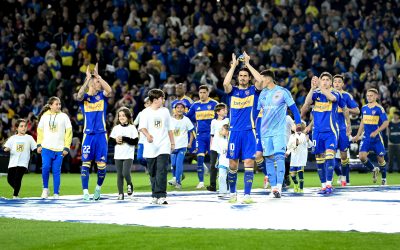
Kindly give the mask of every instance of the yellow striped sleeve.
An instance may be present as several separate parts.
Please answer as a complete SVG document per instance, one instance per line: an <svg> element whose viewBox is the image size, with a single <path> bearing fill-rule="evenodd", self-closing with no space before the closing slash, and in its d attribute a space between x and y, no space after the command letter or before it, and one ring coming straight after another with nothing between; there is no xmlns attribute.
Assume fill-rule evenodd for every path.
<svg viewBox="0 0 400 250"><path fill-rule="evenodd" d="M68 128L67 127L66 132L64 139L64 147L69 149L72 142L72 128Z"/></svg>

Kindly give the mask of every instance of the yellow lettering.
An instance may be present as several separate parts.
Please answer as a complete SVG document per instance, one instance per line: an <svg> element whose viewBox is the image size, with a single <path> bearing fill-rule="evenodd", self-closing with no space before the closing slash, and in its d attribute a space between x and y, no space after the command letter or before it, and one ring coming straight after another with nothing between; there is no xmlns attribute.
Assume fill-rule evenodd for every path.
<svg viewBox="0 0 400 250"><path fill-rule="evenodd" d="M91 103L87 101L84 102L84 106L85 112L92 112L103 111L104 109L104 100L100 100L100 101L93 103Z"/></svg>
<svg viewBox="0 0 400 250"><path fill-rule="evenodd" d="M375 125L377 125L379 121L379 116L368 115L364 115L363 118L363 120L364 124Z"/></svg>
<svg viewBox="0 0 400 250"><path fill-rule="evenodd" d="M233 96L231 99L231 108L238 109L240 109L248 107L252 107L254 103L254 96L252 95L244 98L236 97Z"/></svg>
<svg viewBox="0 0 400 250"><path fill-rule="evenodd" d="M319 101L315 102L314 109L312 109L316 112L323 112L332 111L332 103L330 102L317 102Z"/></svg>

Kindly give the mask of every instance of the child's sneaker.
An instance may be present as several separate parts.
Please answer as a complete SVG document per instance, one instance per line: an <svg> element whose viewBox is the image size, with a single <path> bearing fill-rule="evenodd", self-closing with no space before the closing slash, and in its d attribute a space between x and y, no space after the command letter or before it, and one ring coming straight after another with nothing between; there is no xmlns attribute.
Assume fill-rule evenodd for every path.
<svg viewBox="0 0 400 250"><path fill-rule="evenodd" d="M128 184L127 187L127 192L128 196L131 196L133 193L133 185L132 184Z"/></svg>
<svg viewBox="0 0 400 250"><path fill-rule="evenodd" d="M86 194L83 194L83 201L90 201L90 197L88 193L84 193Z"/></svg>
<svg viewBox="0 0 400 250"><path fill-rule="evenodd" d="M176 177L174 177L168 181L168 184L174 186L176 185Z"/></svg>
<svg viewBox="0 0 400 250"><path fill-rule="evenodd" d="M175 188L176 189L181 190L182 189L182 185L178 183L176 183Z"/></svg>
<svg viewBox="0 0 400 250"><path fill-rule="evenodd" d="M118 196L118 200L124 200L124 194L119 194Z"/></svg>
<svg viewBox="0 0 400 250"><path fill-rule="evenodd" d="M387 184L387 180L386 179L382 179L381 185L384 186L388 185Z"/></svg>
<svg viewBox="0 0 400 250"><path fill-rule="evenodd" d="M204 183L205 182L199 182L199 183L196 188L197 189L201 189L205 188Z"/></svg>
<svg viewBox="0 0 400 250"><path fill-rule="evenodd" d="M169 203L167 202L165 197L162 197L158 199L157 204L162 205L166 205Z"/></svg>
<svg viewBox="0 0 400 250"><path fill-rule="evenodd" d="M47 199L49 194L49 192L47 188L43 188L43 190L41 196L42 199Z"/></svg>
<svg viewBox="0 0 400 250"><path fill-rule="evenodd" d="M54 194L53 197L53 199L59 199L59 194Z"/></svg>
<svg viewBox="0 0 400 250"><path fill-rule="evenodd" d="M154 197L152 197L152 200L150 204L158 204L158 198Z"/></svg>
<svg viewBox="0 0 400 250"><path fill-rule="evenodd" d="M346 184L346 180L342 180L341 182L341 186L344 187L345 187L347 183Z"/></svg>
<svg viewBox="0 0 400 250"><path fill-rule="evenodd" d="M319 192L317 193L320 194L326 194L326 188L321 188Z"/></svg>

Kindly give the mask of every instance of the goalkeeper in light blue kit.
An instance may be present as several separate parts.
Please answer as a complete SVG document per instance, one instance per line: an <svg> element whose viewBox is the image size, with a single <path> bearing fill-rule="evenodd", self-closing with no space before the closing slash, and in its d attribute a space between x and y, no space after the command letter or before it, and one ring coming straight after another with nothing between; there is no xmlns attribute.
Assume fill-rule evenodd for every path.
<svg viewBox="0 0 400 250"><path fill-rule="evenodd" d="M275 198L281 198L282 186L284 180L285 168L285 156L287 140L286 129L286 122L287 108L288 106L293 113L296 125L296 132L301 133L301 120L299 111L289 91L281 86L275 85L274 80L274 73L269 70L265 70L260 73L262 77L264 90L263 89L258 100L258 110L263 110L260 132L261 136L261 140L268 176L272 190L272 196ZM274 162L276 162L276 168L275 170Z"/></svg>

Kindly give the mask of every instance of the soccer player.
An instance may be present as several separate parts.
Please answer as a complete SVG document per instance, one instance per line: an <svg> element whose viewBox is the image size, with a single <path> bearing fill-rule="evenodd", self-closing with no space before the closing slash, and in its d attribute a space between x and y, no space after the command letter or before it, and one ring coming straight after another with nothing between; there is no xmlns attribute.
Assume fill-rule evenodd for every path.
<svg viewBox="0 0 400 250"><path fill-rule="evenodd" d="M359 153L359 158L364 165L368 170L373 172L373 182L376 183L379 171L382 171L382 185L387 185L386 176L386 163L384 157L386 153L381 133L384 130L388 127L389 123L387 116L383 107L377 103L379 93L377 89L372 88L367 90L366 96L367 98L368 104L363 106L361 110L362 120L357 135L353 138L354 142L359 140L364 131L364 134L361 141ZM368 158L368 154L371 150L376 153L379 166L379 168L374 166Z"/></svg>
<svg viewBox="0 0 400 250"><path fill-rule="evenodd" d="M274 73L269 70L263 70L260 74L266 87L261 92L258 102L258 109L263 110L263 114L260 132L263 151L263 154L265 158L268 175L272 191L271 195L275 198L281 198L282 188L285 172L285 156L287 141L286 129L287 125L286 119L287 107L289 107L293 114L296 125L296 132L301 133L301 120L299 111L289 91L281 86L275 85L274 80ZM276 171L275 169L274 162L276 162Z"/></svg>
<svg viewBox="0 0 400 250"><path fill-rule="evenodd" d="M262 78L258 72L250 65L250 58L244 51L242 58L246 67L239 69L238 76L238 86L232 86L232 78L236 68L239 64L239 59L236 58L235 54L232 54L232 59L231 66L225 77L223 84L225 93L230 97L229 107L230 109L230 132L227 157L230 159L229 167L228 180L230 188L230 202L232 203L237 201L236 185L237 181L237 175L239 160L243 160L245 169L244 180L244 203L253 203L250 196L254 175L253 169L254 167L254 161L256 152L255 120L258 114L255 106L262 87ZM255 85L250 84L251 74L255 77Z"/></svg>
<svg viewBox="0 0 400 250"><path fill-rule="evenodd" d="M185 112L189 112L188 111L193 103L193 101L190 97L186 96L186 95L183 83L178 83L175 87L175 93L177 97L174 101L171 102L171 106L174 112L177 103L179 102L183 102L185 106Z"/></svg>
<svg viewBox="0 0 400 250"><path fill-rule="evenodd" d="M163 91L159 89L151 89L148 94L151 105L143 111L141 117L139 125L139 131L145 135L147 140L144 144L144 150L143 154L146 159L150 177L152 193L152 204L157 204L161 205L168 204L166 200L167 192L167 184L168 162L170 153L174 150L175 146L173 131L170 114L168 108L162 107L165 100L165 95Z"/></svg>
<svg viewBox="0 0 400 250"><path fill-rule="evenodd" d="M333 86L341 95L342 106L347 107L344 109L339 106L337 120L339 128L338 147L340 151L341 165L342 174L341 185L346 187L346 180L349 175L349 164L348 151L350 143L349 137L351 134L351 123L349 113L357 115L360 111L357 104L354 100L351 94L343 90L344 82L344 77L341 75L335 75L333 78Z"/></svg>
<svg viewBox="0 0 400 250"><path fill-rule="evenodd" d="M323 72L318 79L318 77L312 77L311 88L306 98L304 107L308 107L314 104L313 113L312 111L314 124L312 137L315 148L314 152L316 157L318 172L322 187L318 194L331 194L333 190L332 187L332 183L335 161L335 153L337 149L338 132L336 124L337 120L337 111L340 101L340 93L333 89L331 89L332 83L332 75L327 72Z"/></svg>
<svg viewBox="0 0 400 250"><path fill-rule="evenodd" d="M54 96L49 98L47 105L45 105L38 116L39 122L37 129L37 152L42 154L42 169L43 189L41 197L46 200L49 194L48 187L48 182L51 168L53 175L53 186L54 192L53 199L59 199L59 192L61 176L61 168L64 156L66 156L69 152L72 140L72 127L70 119L65 113L61 112L61 103L59 98Z"/></svg>
<svg viewBox="0 0 400 250"><path fill-rule="evenodd" d="M207 190L215 192L216 190L216 182L218 171L216 164L218 160L218 154L219 144L224 141L224 137L221 133L222 128L224 124L229 124L229 120L230 119L226 118L228 112L227 105L223 103L216 104L215 111L217 117L211 121L211 128L210 137L211 135L210 144L210 184L207 188Z"/></svg>
<svg viewBox="0 0 400 250"><path fill-rule="evenodd" d="M180 101L175 104L175 112L172 117L171 120L173 130L173 134L175 143L175 150L171 154L171 163L173 179L167 182L170 184L175 186L175 188L180 189L182 188L181 183L183 172L183 166L186 152L189 145L191 147L194 137L191 132L194 128L193 124L187 117L183 116L186 107L184 102ZM188 141L188 135L190 135L189 144Z"/></svg>
<svg viewBox="0 0 400 250"><path fill-rule="evenodd" d="M83 198L86 202L90 199L88 190L89 176L89 170L92 160L96 161L98 170L97 173L97 183L92 200L99 200L101 193L101 187L104 181L106 174L106 167L108 147L107 139L106 122L105 124L108 99L112 95L112 90L108 83L98 74L98 64L96 64L93 74L90 73L89 66L86 71L86 77L84 83L79 90L77 94L76 99L79 103L81 109L84 116L84 125L82 145L82 160L81 177L83 192Z"/></svg>
<svg viewBox="0 0 400 250"><path fill-rule="evenodd" d="M198 164L197 168L199 183L196 188L200 189L204 188L204 158L206 153L208 153L210 146L210 140L211 122L215 117L215 113L214 109L218 102L210 98L209 97L209 88L205 85L199 86L199 96L200 100L194 103L193 104L186 115L191 120L196 122L196 146L197 160Z"/></svg>

